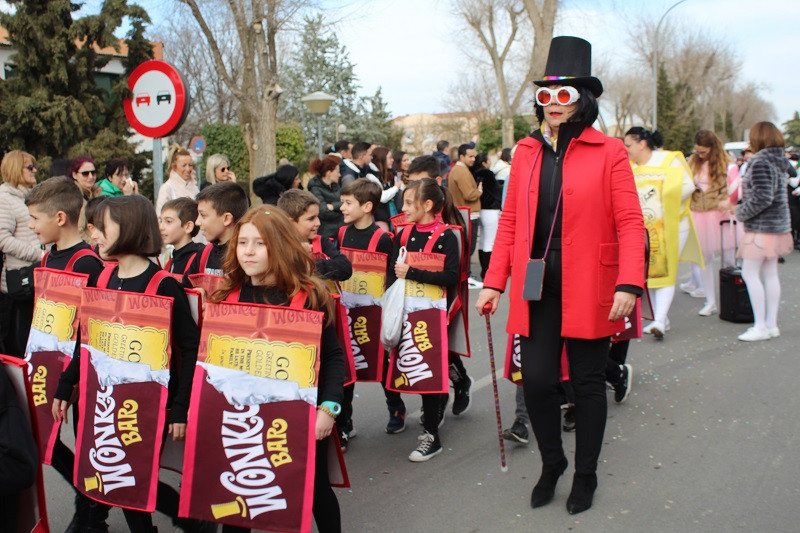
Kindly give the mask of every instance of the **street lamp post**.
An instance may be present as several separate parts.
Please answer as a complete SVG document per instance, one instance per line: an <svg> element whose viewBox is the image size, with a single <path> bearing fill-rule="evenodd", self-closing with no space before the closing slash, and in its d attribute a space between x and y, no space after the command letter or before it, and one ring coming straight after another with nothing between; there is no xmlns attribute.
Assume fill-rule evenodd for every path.
<svg viewBox="0 0 800 533"><path fill-rule="evenodd" d="M680 4L687 0L680 0L667 9L660 19L655 30L653 54L653 99L652 122L652 129L654 132L657 128L657 95L658 73L658 38L661 25L669 12Z"/></svg>
<svg viewBox="0 0 800 533"><path fill-rule="evenodd" d="M305 96L300 100L305 103L308 108L317 118L318 155L321 160L323 155L322 140L322 121L323 117L328 111L335 98L335 97L322 91L318 91Z"/></svg>

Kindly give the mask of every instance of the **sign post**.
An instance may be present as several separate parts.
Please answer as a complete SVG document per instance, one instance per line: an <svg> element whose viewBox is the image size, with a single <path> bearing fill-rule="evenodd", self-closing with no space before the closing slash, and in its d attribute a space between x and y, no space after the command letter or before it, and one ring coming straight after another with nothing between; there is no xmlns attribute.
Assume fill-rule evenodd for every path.
<svg viewBox="0 0 800 533"><path fill-rule="evenodd" d="M154 197L157 198L159 189L163 183L162 138L171 135L181 126L189 112L190 102L187 86L179 72L171 64L158 60L149 60L139 65L130 75L127 83L133 97L123 100L124 111L131 127L140 134L153 139L153 163Z"/></svg>

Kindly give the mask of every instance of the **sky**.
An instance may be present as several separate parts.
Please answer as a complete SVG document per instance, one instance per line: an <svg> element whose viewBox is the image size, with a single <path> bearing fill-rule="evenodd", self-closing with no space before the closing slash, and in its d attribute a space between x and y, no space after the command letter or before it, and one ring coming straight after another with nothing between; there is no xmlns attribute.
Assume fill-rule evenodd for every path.
<svg viewBox="0 0 800 533"><path fill-rule="evenodd" d="M451 0L320 0L327 18L333 22L340 41L348 50L364 95L372 94L380 86L392 115L447 111L446 94L459 73L481 67L466 57L466 52L481 54L480 44L463 30L451 8ZM775 121L780 124L789 119L796 110L800 110L800 0L686 0L668 13L666 20L671 24L692 26L731 45L742 64L741 79L760 83L763 97L773 103L776 111ZM621 66L632 57L628 27L636 17L643 16L656 20L678 0L563 0L554 35L575 35L589 40L593 46L593 62L606 62L612 69ZM168 8L176 0L138 0L148 11L155 25L175 11ZM642 73L642 83L653 85L650 71ZM100 4L100 0L87 0L86 10Z"/></svg>

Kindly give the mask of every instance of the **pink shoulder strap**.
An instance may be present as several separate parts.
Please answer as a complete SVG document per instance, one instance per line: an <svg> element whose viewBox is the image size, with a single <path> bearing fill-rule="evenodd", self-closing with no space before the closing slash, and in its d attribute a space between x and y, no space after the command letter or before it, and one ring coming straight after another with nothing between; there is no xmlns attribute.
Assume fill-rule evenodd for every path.
<svg viewBox="0 0 800 533"><path fill-rule="evenodd" d="M339 247L341 248L343 245L343 240L347 227L347 226L342 225L339 229L338 233L338 237Z"/></svg>
<svg viewBox="0 0 800 533"><path fill-rule="evenodd" d="M368 251L372 252L376 251L380 239L383 235L388 233L379 227L373 234L370 240L368 247Z"/></svg>
<svg viewBox="0 0 800 533"><path fill-rule="evenodd" d="M45 268L46 266L46 262L48 257L50 253L49 249L48 251L46 251L42 258L40 267Z"/></svg>
<svg viewBox="0 0 800 533"><path fill-rule="evenodd" d="M297 309L301 310L305 308L306 301L308 296L306 291L300 289L295 295L292 299L289 306L290 308Z"/></svg>
<svg viewBox="0 0 800 533"><path fill-rule="evenodd" d="M240 287L237 287L230 291L225 300L227 302L239 302L240 296Z"/></svg>

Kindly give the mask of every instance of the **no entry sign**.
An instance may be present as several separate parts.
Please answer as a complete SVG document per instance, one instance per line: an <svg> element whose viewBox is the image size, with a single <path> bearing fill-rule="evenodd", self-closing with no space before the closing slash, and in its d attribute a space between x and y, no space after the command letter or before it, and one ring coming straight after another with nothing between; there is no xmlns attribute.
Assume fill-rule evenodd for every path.
<svg viewBox="0 0 800 533"><path fill-rule="evenodd" d="M151 60L143 63L136 68L129 77L128 85L133 97L125 99L123 103L126 116L132 128L139 133L147 137L157 138L166 137L178 129L188 114L189 100L186 86L179 72L171 64L158 60Z"/></svg>

